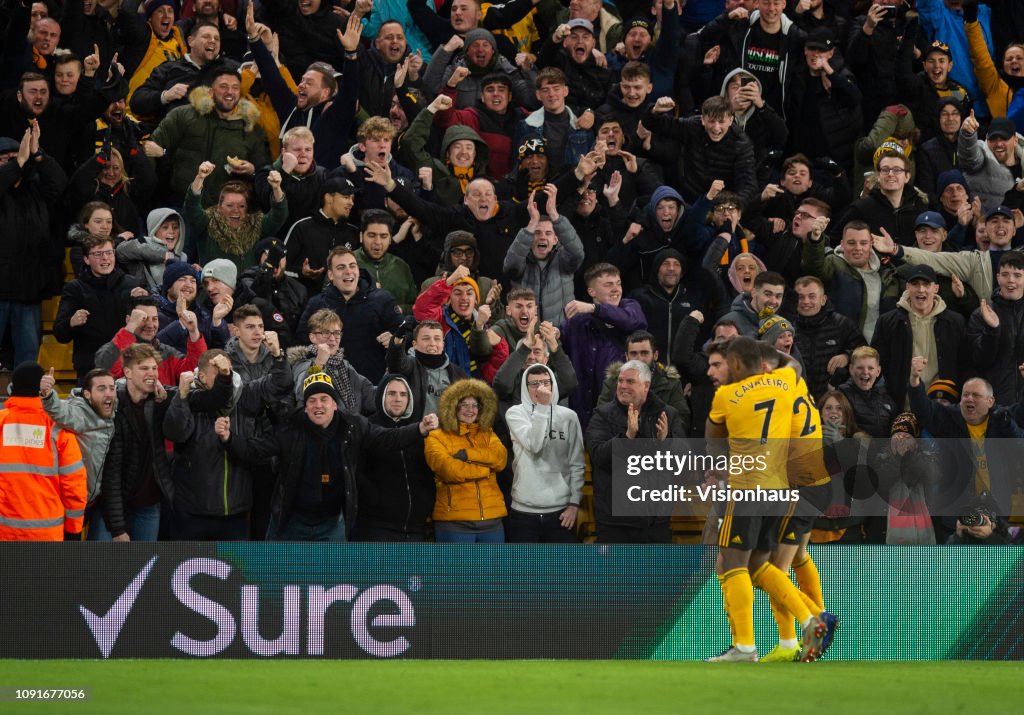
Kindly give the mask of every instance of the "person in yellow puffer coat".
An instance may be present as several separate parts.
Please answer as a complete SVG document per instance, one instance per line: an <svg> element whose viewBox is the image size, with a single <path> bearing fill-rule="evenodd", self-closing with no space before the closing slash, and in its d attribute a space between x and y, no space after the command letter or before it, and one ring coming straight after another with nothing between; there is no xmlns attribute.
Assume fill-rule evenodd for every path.
<svg viewBox="0 0 1024 715"><path fill-rule="evenodd" d="M436 541L454 543L499 543L504 541L504 532L501 519L507 514L504 498L497 482L497 475L506 465L507 451L492 428L497 411L497 397L491 388L482 380L470 379L453 383L441 394L438 409L440 429L430 432L425 442L425 459L436 477L437 493L433 514Z"/></svg>

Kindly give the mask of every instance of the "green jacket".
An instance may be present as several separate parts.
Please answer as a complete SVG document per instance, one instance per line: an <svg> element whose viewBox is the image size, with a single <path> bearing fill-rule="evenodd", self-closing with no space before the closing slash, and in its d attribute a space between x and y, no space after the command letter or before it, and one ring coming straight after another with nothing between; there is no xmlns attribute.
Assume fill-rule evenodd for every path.
<svg viewBox="0 0 1024 715"><path fill-rule="evenodd" d="M407 263L403 259L386 252L379 262L372 261L365 253L364 248L358 248L355 253L359 267L367 270L375 282L377 287L385 290L391 294L403 314L411 316L412 306L418 294L411 270Z"/></svg>
<svg viewBox="0 0 1024 715"><path fill-rule="evenodd" d="M248 267L255 265L256 259L253 250L256 243L263 238L274 236L285 223L288 216L288 204L285 196L280 203L271 203L270 211L265 214L259 211L251 213L243 224L234 234L233 239L247 248L238 252L227 250L217 238L211 235L210 217L217 207L202 208L199 197L189 187L185 192L182 213L195 239L199 254L199 260L204 264L216 258L225 258L235 263L240 274Z"/></svg>
<svg viewBox="0 0 1024 715"><path fill-rule="evenodd" d="M652 372L650 391L667 404L673 407L679 412L680 418L686 430L690 429L691 413L683 392L683 387L680 375L676 368L671 366L666 367L659 364ZM601 394L598 399L598 405L614 401L616 397L617 378L623 363L615 362L608 367L605 380Z"/></svg>
<svg viewBox="0 0 1024 715"><path fill-rule="evenodd" d="M257 124L259 110L254 103L244 99L240 100L233 117L229 119L221 119L215 111L210 87L198 87L190 92L188 105L175 108L162 120L152 135L153 141L166 150L171 167L170 188L178 194L184 194L193 180L201 163L208 160L217 167L204 183L203 205L215 204L222 185L230 178L224 167L229 156L248 161L258 168L271 162L264 130Z"/></svg>
<svg viewBox="0 0 1024 715"><path fill-rule="evenodd" d="M446 159L448 150L452 143L459 140L470 140L476 144L476 152L473 169L474 178L486 177L489 158L489 147L472 128L462 125L451 125L444 134L438 159L426 150L435 114L427 110L420 112L410 125L400 143L399 152L403 163L414 168L430 167L433 172L433 190L438 204L445 205L456 205L462 203L464 194L458 179L453 175Z"/></svg>
<svg viewBox="0 0 1024 715"><path fill-rule="evenodd" d="M899 247L899 255L906 263L930 265L937 274L945 276L956 275L962 282L971 287L980 298L990 301L994 288L994 281L992 261L987 251L978 250L934 253L911 247Z"/></svg>

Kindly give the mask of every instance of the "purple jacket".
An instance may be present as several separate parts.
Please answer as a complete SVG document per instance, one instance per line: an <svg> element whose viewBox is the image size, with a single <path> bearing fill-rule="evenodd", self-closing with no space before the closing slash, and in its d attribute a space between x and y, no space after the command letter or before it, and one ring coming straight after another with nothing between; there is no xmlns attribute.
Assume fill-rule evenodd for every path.
<svg viewBox="0 0 1024 715"><path fill-rule="evenodd" d="M602 388L608 366L613 362L622 361L625 355L625 340L632 332L647 328L647 321L638 301L623 298L618 306L599 304L593 314L576 315L562 325L561 340L574 368L579 381L578 388L569 396L569 406L578 414L581 426L585 429Z"/></svg>

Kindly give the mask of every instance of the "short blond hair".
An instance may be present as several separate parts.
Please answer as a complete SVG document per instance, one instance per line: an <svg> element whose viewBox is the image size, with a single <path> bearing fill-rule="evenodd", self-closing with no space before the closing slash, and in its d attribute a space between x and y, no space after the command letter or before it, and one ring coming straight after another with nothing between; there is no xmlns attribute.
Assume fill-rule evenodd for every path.
<svg viewBox="0 0 1024 715"><path fill-rule="evenodd" d="M343 322L338 314L332 310L327 308L323 308L314 312L308 320L308 327L310 333L321 330L328 329L336 324L340 329L343 328Z"/></svg>
<svg viewBox="0 0 1024 715"><path fill-rule="evenodd" d="M861 346L852 350L850 361L851 365L857 361L863 359L873 359L880 364L880 354L875 348L868 346Z"/></svg>
<svg viewBox="0 0 1024 715"><path fill-rule="evenodd" d="M304 126L290 128L282 137L281 142L282 147L287 146L292 139L299 139L315 143L315 137L311 130Z"/></svg>

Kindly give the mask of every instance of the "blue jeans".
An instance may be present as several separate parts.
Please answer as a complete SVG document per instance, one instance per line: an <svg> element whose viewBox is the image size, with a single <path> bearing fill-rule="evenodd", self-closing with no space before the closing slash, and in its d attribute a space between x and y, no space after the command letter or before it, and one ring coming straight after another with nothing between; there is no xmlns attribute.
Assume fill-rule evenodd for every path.
<svg viewBox="0 0 1024 715"><path fill-rule="evenodd" d="M27 303L12 301L0 301L0 344L5 337L8 325L10 322L14 351L14 363L13 368L27 361L33 362L37 360L41 338L41 305L37 303Z"/></svg>
<svg viewBox="0 0 1024 715"><path fill-rule="evenodd" d="M439 543L505 543L504 529L500 525L495 529L486 531L470 532L453 530L443 521L434 521L435 541Z"/></svg>
<svg viewBox="0 0 1024 715"><path fill-rule="evenodd" d="M299 541L322 542L347 542L344 515L340 514L336 517L331 517L316 519L293 513L284 527L280 526L278 519L275 515L271 515L266 537L266 541Z"/></svg>
<svg viewBox="0 0 1024 715"><path fill-rule="evenodd" d="M131 541L157 541L159 532L161 506L159 502L150 506L128 510L125 517L127 533ZM101 511L98 506L90 508L90 512L87 541L112 541L112 536L106 526Z"/></svg>

